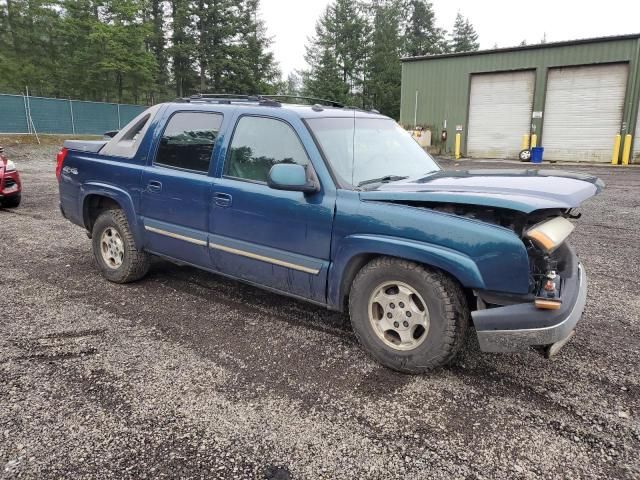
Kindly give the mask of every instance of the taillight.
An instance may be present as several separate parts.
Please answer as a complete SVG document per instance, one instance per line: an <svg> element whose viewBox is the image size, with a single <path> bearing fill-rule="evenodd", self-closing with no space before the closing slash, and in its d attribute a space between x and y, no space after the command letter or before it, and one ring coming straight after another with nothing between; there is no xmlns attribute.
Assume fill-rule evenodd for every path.
<svg viewBox="0 0 640 480"><path fill-rule="evenodd" d="M57 180L59 181L60 179L63 163L66 157L68 150L67 148L63 147L58 153L56 157L56 172L55 170Z"/></svg>

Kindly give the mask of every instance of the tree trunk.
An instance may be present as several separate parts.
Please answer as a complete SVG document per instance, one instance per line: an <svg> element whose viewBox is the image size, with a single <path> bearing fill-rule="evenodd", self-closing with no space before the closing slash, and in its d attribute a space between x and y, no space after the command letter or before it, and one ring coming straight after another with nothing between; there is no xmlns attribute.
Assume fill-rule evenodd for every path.
<svg viewBox="0 0 640 480"><path fill-rule="evenodd" d="M123 95L123 78L121 72L118 72L117 75L116 79L118 95L118 103L122 103Z"/></svg>
<svg viewBox="0 0 640 480"><path fill-rule="evenodd" d="M198 47L199 55L200 79L200 93L204 93L206 86L206 60L207 40L205 32L206 30L205 19L204 4L204 0L199 0L199 20L198 24L199 34L199 49Z"/></svg>

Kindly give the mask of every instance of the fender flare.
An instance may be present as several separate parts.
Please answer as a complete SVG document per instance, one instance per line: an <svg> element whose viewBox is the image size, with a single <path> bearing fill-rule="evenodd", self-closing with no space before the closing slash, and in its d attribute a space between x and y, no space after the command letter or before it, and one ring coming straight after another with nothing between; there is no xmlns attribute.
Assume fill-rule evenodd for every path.
<svg viewBox="0 0 640 480"><path fill-rule="evenodd" d="M481 272L473 259L461 252L441 246L389 236L365 234L358 234L345 237L340 242L340 246L330 266L328 277L327 303L332 308L343 310L343 299L350 285L345 285L345 274L353 260L362 256L390 256L418 262L438 268L446 272L458 280L465 288L484 289L485 285Z"/></svg>
<svg viewBox="0 0 640 480"><path fill-rule="evenodd" d="M84 208L87 197L93 195L97 195L109 198L116 202L124 212L128 222L136 244L138 248L142 247L144 243L144 237L135 209L133 200L130 194L123 189L110 184L98 182L87 182L82 185L79 200L78 211L80 212L83 222L85 221L84 214Z"/></svg>

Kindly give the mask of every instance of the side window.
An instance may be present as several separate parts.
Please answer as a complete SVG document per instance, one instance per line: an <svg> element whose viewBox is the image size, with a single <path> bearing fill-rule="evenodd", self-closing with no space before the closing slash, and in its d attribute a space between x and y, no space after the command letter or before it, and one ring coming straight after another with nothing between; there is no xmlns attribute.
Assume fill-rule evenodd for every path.
<svg viewBox="0 0 640 480"><path fill-rule="evenodd" d="M160 145L154 163L160 165L185 169L206 173L209 169L209 165L214 147L222 121L222 115L202 112L181 112L173 115L166 126L160 141Z"/></svg>
<svg viewBox="0 0 640 480"><path fill-rule="evenodd" d="M225 168L225 175L231 177L266 183L269 172L272 166L278 163L292 163L307 166L309 162L306 152L294 130L287 123L274 119L248 116L241 117L236 126Z"/></svg>

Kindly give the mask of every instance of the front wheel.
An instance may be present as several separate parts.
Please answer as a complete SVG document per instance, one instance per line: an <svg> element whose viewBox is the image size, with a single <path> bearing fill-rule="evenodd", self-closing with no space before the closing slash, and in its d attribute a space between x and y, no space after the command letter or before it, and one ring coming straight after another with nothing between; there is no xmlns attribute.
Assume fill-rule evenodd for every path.
<svg viewBox="0 0 640 480"><path fill-rule="evenodd" d="M365 266L356 276L350 292L349 307L352 325L357 337L368 353L383 365L395 370L408 373L420 373L448 363L455 357L461 347L469 320L469 314L464 293L458 283L443 272L404 260L383 257L374 260Z"/></svg>
<svg viewBox="0 0 640 480"><path fill-rule="evenodd" d="M19 194L3 199L0 205L1 206L5 208L16 208L20 205L21 201L21 195Z"/></svg>
<svg viewBox="0 0 640 480"><path fill-rule="evenodd" d="M137 249L124 212L120 210L113 209L102 212L95 221L92 232L92 244L94 256L103 276L110 281L117 283L127 283L135 281L141 278L147 273L150 263L149 256L146 252Z"/></svg>

